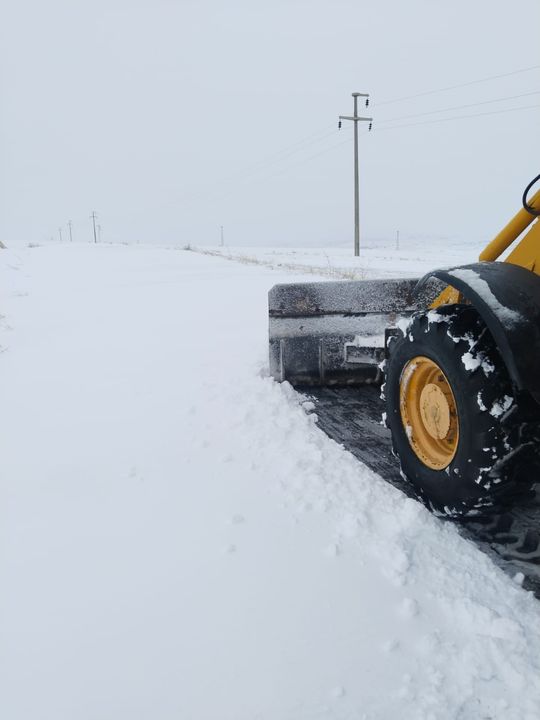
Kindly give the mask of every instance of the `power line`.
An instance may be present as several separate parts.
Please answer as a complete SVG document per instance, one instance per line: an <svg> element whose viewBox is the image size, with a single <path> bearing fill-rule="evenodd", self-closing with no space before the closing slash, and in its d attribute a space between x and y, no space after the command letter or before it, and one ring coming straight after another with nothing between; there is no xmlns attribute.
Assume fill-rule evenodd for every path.
<svg viewBox="0 0 540 720"><path fill-rule="evenodd" d="M352 136L345 140L330 146L325 149L284 167L269 175L258 178L255 181L271 179L297 167L301 166L329 152L345 145L348 145L352 142L353 138ZM368 129L362 133L359 133L359 137L368 134Z"/></svg>
<svg viewBox="0 0 540 720"><path fill-rule="evenodd" d="M325 132L330 126L326 126L322 130L292 144L246 167L237 174L243 177L257 172L269 165L278 164L299 152L301 152L311 145L322 141L331 136L336 134L335 129ZM513 99L539 94L540 91L533 91L533 92L504 97L492 100L451 107L393 118L377 122L377 127L381 124L409 118L461 109ZM540 65L522 70L517 70L507 74L493 77L501 77L518 73L537 68L540 68ZM463 85L465 85L483 81L477 80ZM424 94L439 92L439 90L434 90ZM343 143L339 143L330 147L338 147ZM323 153L318 153L315 157L328 151L324 149Z"/></svg>
<svg viewBox="0 0 540 720"><path fill-rule="evenodd" d="M490 76L474 80L463 83L430 90L410 95L388 100L384 100L380 102L374 102L377 106L389 104L434 94L464 87L480 83L511 76L518 74L528 72L540 68L540 65L535 65L528 67L497 75Z"/></svg>
<svg viewBox="0 0 540 720"><path fill-rule="evenodd" d="M351 136L345 140L331 146L315 154L313 154L293 164L281 169L269 177L273 177L277 174L281 174L289 170L289 169L297 167L306 163L332 150L342 146L346 144L350 144L353 138ZM367 134L368 130L363 133L359 133L359 137L360 136Z"/></svg>
<svg viewBox="0 0 540 720"><path fill-rule="evenodd" d="M352 136L345 140L330 146L321 151L320 151L298 161L276 170L268 175L262 175L254 179L253 182L257 182L269 180L281 175L316 158L344 145L351 143L353 139ZM210 201L222 200L236 193L238 188L234 187L216 195L210 194L200 196ZM367 129L364 133L359 133L359 137L368 133Z"/></svg>
<svg viewBox="0 0 540 720"><path fill-rule="evenodd" d="M380 121L378 121L377 125L392 122L399 120L417 117L451 111L489 104L506 101L507 100L515 99L540 94L540 91L535 91L531 92L489 100L473 103L457 106L449 107L441 109L406 115Z"/></svg>
<svg viewBox="0 0 540 720"><path fill-rule="evenodd" d="M515 108L506 109L466 115L454 116L447 118L441 118L433 120L423 121L381 128L379 129L374 126L373 131L378 130L378 132L386 131L400 128L413 127L411 126L430 124L477 117L489 115L492 115L531 109L536 108L540 108L540 104L535 104L537 105L526 106Z"/></svg>
<svg viewBox="0 0 540 720"><path fill-rule="evenodd" d="M231 192L226 189L229 184L241 182L265 172L269 166L281 164L293 156L304 151L313 144L317 144L338 133L334 123L323 128L327 132L311 134L303 139L255 162L226 177L217 180L216 185L206 191L195 192L189 196L193 199L204 198L211 201L229 196ZM160 206L163 207L177 204L178 199L174 198ZM333 128L328 131L329 127Z"/></svg>
<svg viewBox="0 0 540 720"><path fill-rule="evenodd" d="M261 159L230 176L219 181L220 184L239 181L264 171L271 165L279 165L290 157L302 152L311 145L321 142L331 136L336 135L335 130L330 130L328 125L316 132ZM380 105L439 92L516 74L540 68L540 64L527 68L521 69L498 75L471 81L461 84L424 92L402 98L381 102ZM466 105L458 106L385 120L380 121L377 125L411 117L433 114L501 101L523 97L534 94L540 94L540 90L534 92ZM320 155L335 147L339 147L343 142L322 151L300 161L300 165ZM218 196L221 196L220 190L216 188ZM293 167L297 166L296 162Z"/></svg>
<svg viewBox="0 0 540 720"><path fill-rule="evenodd" d="M291 157L306 150L309 146L323 141L337 133L332 123L321 128L317 131L247 166L230 176L218 180L217 187L206 192L195 192L193 198L206 198L212 200L216 200L231 194L231 190L223 192L223 185L240 182L251 176L262 173L262 179L281 174L291 168L301 165L349 142L352 138L330 146L317 153L310 155L267 176L266 171L272 165L280 165ZM410 123L389 127L380 128L378 124L384 124L411 117L415 117L471 107L540 93L540 91L466 105L458 106L380 121L374 128L380 131L385 130L409 127L416 125L470 118L502 112L509 112L538 107L536 105L492 112L457 116L416 123ZM429 95L531 71L540 68L540 64L529 67L453 85L380 102L378 106ZM160 206L177 205L179 198L174 198ZM255 177L255 181L260 178Z"/></svg>
<svg viewBox="0 0 540 720"><path fill-rule="evenodd" d="M236 190L229 191L226 186L233 182L235 183L241 183L249 179L256 181L260 178L261 173L264 180L267 170L274 165L280 165L291 157L300 152L304 152L309 146L322 141L330 137L338 134L338 130L334 126L332 130L321 137L317 137L302 147L283 156L266 162L260 160L258 168L247 169L243 172L238 173L234 176L230 176L218 182L221 187L217 187L207 192L201 193L196 193L193 197L199 198L203 197L210 201L226 198ZM323 153L318 153L315 155L301 160L300 164L316 156ZM345 143L341 142L322 151L324 152ZM299 163L293 163L292 167L294 167ZM282 170L278 170L278 174L281 174ZM291 166L286 165L285 170ZM351 138L344 142L349 142Z"/></svg>
<svg viewBox="0 0 540 720"><path fill-rule="evenodd" d="M274 158L281 156L285 153L288 156L300 151L305 145L309 145L325 138L334 133L335 129L334 122L330 125L327 125L315 132L273 153L258 160L238 172L242 173L249 172L253 169L257 168L259 165L274 162Z"/></svg>
<svg viewBox="0 0 540 720"><path fill-rule="evenodd" d="M255 164L246 168L238 173L241 177L258 173L262 169L270 165L273 165L279 163L300 152L302 152L308 147L337 134L337 131L334 125L330 131L303 142L302 146L283 154L284 151L282 151L259 161Z"/></svg>
<svg viewBox="0 0 540 720"><path fill-rule="evenodd" d="M223 182L242 181L248 177L262 173L262 177L254 179L255 181L268 179L304 164L350 142L352 138L332 145L316 153L310 155L284 167L269 175L265 172L269 166L278 165L299 152L303 152L307 147L315 142L324 140L338 132L333 130L321 136L320 134L309 136L302 141L296 142L296 146L303 144L303 146L281 157L273 157L282 154L287 149L295 146L289 146L280 152L261 160L254 166ZM474 117L537 107L536 105L519 108L482 113L471 114L416 123L410 123L384 128L379 128L379 123L375 123L373 130L386 130L412 126ZM403 116L380 122L383 123L391 122L401 119L454 110L537 94L540 94L540 90L535 92L511 96L494 100L447 108L435 111L431 111L410 116ZM215 200L224 198L235 192L235 190L227 191L223 193L217 189L201 195L210 200Z"/></svg>
<svg viewBox="0 0 540 720"><path fill-rule="evenodd" d="M220 180L219 184L242 180L250 176L256 175L260 172L265 171L268 166L279 165L290 157L302 152L311 145L318 143L336 134L332 124L325 126L318 131L307 136L247 166L228 177ZM377 125L411 117L415 117L471 107L510 99L514 99L534 94L540 94L540 90L532 93L527 93L488 101L453 107L380 121ZM472 81L458 85L443 88L380 103L379 105L438 92L511 75L535 69L540 67L539 65L499 75ZM300 164L322 154L335 147L339 147L343 143L339 143L321 152L302 160ZM218 195L221 195L220 190L216 188ZM171 204L177 202L172 199Z"/></svg>
<svg viewBox="0 0 540 720"><path fill-rule="evenodd" d="M323 127L311 134L249 165L239 172L243 175L257 169L262 165L273 164L281 161L301 151L306 147L316 142L321 141L334 134L334 130L328 131L335 126L332 124ZM376 105L381 105L388 104L458 88L530 71L536 69L540 68L540 64L516 70L510 72L475 80L460 84L427 91L413 95L380 102ZM469 106L465 105L438 111L431 111L425 114L429 114L468 107ZM500 99L500 100L517 98L532 94L536 94L540 91L536 91L533 93L527 93ZM380 121L383 122L390 122L397 119L403 119L410 116L403 116L390 120ZM488 103L497 101L485 101ZM422 115L425 113L419 113L418 116ZM476 103L480 105L485 103Z"/></svg>
<svg viewBox="0 0 540 720"><path fill-rule="evenodd" d="M485 115L491 115L535 108L540 108L540 104L489 112L464 115L427 121L423 121L416 123L409 123L390 127L380 128L375 124L372 131L384 131L409 127L417 125L429 124L454 120L472 118ZM350 144L352 137L348 139L328 147L299 161L280 169L268 176L262 176L256 180L266 180L282 174L287 171L302 165L327 153L346 144ZM364 133L360 133L359 136L368 134L367 129ZM226 195L233 194L233 190Z"/></svg>

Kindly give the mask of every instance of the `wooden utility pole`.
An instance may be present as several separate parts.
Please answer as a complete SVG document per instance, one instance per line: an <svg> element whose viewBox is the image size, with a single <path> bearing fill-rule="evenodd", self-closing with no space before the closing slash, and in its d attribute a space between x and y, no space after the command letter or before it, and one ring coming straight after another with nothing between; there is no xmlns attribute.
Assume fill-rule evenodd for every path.
<svg viewBox="0 0 540 720"><path fill-rule="evenodd" d="M97 243L96 223L97 215L95 211L93 211L90 217L92 219L93 225L93 229L94 243L98 244Z"/></svg>
<svg viewBox="0 0 540 720"><path fill-rule="evenodd" d="M61 243L63 239L62 236L62 229L60 226L58 230L60 241Z"/></svg>
<svg viewBox="0 0 540 720"><path fill-rule="evenodd" d="M72 229L72 222L71 219L68 223L69 233L70 242L73 242Z"/></svg>
<svg viewBox="0 0 540 720"><path fill-rule="evenodd" d="M360 235L359 224L359 181L358 158L358 122L370 122L369 128L370 130L373 118L361 117L358 116L358 97L366 97L366 108L369 103L369 94L356 92L351 94L354 99L354 112L353 116L339 116L339 120L349 120L354 122L354 193L355 209L354 213L355 219L354 250L354 255L359 256L360 243L359 240ZM341 127L341 121L338 126Z"/></svg>

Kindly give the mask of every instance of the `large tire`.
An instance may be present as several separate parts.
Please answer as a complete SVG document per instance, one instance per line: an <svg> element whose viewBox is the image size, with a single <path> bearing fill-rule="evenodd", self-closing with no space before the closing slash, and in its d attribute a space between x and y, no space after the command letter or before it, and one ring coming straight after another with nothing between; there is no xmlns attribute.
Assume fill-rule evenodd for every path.
<svg viewBox="0 0 540 720"><path fill-rule="evenodd" d="M536 482L539 465L538 419L536 405L517 396L512 386L504 363L489 332L473 307L466 305L452 305L415 315L400 336L391 339L385 368L386 422L391 431L394 453L398 456L403 474L413 486L418 496L435 511L454 516L480 512L489 507L508 503ZM433 362L442 372L438 377L445 382L447 396L453 396L451 403L454 431L448 430L448 445L454 454L445 466L434 466L431 455L420 452L414 428L404 425L410 403L420 403L420 394L406 388L406 374L415 373L419 360L426 363ZM428 426L426 406L431 413L429 393L440 393L430 385L421 406L414 408L419 438ZM450 427L448 412L443 430Z"/></svg>

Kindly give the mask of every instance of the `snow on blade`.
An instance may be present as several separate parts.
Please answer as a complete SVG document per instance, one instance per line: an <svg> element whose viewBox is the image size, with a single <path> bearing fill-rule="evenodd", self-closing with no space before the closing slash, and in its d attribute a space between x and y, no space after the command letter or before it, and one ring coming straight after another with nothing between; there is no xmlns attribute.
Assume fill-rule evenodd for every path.
<svg viewBox="0 0 540 720"><path fill-rule="evenodd" d="M347 343L348 346L361 347L368 347L372 348L380 347L384 347L385 342L385 338L384 334L380 334L376 335L356 335L351 343Z"/></svg>
<svg viewBox="0 0 540 720"><path fill-rule="evenodd" d="M522 319L519 313L502 305L497 299L484 279L480 277L476 271L468 268L457 268L459 269L450 270L448 274L464 281L468 283L478 294L496 313L500 320L509 324L513 324L518 322Z"/></svg>

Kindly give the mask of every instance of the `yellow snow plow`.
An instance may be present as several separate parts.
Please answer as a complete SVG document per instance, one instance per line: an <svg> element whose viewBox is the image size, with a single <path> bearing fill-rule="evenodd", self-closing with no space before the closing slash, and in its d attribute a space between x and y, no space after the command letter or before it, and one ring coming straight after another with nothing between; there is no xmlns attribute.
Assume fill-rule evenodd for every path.
<svg viewBox="0 0 540 720"><path fill-rule="evenodd" d="M540 175L525 188L521 208L481 254L477 263L433 271L421 279L330 282L277 285L269 293L270 372L277 381L288 381L299 388L317 385L351 385L380 384L386 406L385 419L402 472L419 497L435 510L452 515L475 514L490 506L506 504L537 480L540 461L540 276L540 189L528 200L528 194Z"/></svg>

